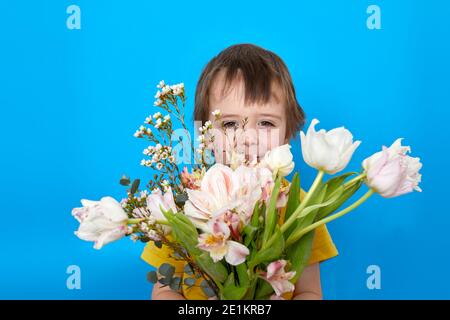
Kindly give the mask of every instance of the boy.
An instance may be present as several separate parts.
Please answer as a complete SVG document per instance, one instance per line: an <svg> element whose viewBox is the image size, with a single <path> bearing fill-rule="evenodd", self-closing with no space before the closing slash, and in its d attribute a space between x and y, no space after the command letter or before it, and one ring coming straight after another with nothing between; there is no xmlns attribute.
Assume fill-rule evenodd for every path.
<svg viewBox="0 0 450 320"><path fill-rule="evenodd" d="M261 139L259 135L245 134L244 143L246 150L257 150L255 154L246 153L247 157L255 157L259 159L269 150L279 145L285 144L301 130L305 122L305 115L297 101L293 84L290 74L285 64L276 54L257 46L249 44L239 44L227 48L209 62L204 69L197 84L195 99L194 119L203 123L208 120L212 120L211 112L217 109L221 111L221 126L227 128L238 128L242 125L242 121L246 119L245 129L251 132L263 131L272 137L275 133L275 139ZM285 295L286 299L322 299L319 263L338 254L333 242L325 226L316 229L311 257L307 266L296 284L293 295ZM174 260L170 257L170 251L165 248L159 249L149 242L142 253L142 258L153 266L157 267L161 264L169 261L176 268L175 272L182 274L184 266L182 262ZM156 283L153 289L152 299L207 299L200 288L195 286L191 288L183 285L183 294L176 293L169 288ZM303 190L300 196L304 195Z"/></svg>

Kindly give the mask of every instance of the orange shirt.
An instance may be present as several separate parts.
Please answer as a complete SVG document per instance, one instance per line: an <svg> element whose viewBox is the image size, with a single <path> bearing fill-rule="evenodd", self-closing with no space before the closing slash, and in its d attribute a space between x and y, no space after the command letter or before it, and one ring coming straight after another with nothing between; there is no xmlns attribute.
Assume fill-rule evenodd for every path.
<svg viewBox="0 0 450 320"><path fill-rule="evenodd" d="M163 245L161 248L156 247L153 242L148 242L144 248L141 258L149 264L157 268L164 263L169 263L175 267L175 273L184 278L184 271L185 262L180 260L176 260L170 256L172 252L168 247ZM329 259L338 255L338 252L325 225L323 225L316 228L311 255L309 261L309 265ZM199 278L193 287L189 287L183 283L182 288L182 292L185 298L189 300L206 300L208 298L200 287L201 280L203 279ZM282 296L287 299L292 299L292 293ZM285 208L282 208L280 214L282 219L284 216ZM302 200L305 194L305 193L301 188L300 197Z"/></svg>

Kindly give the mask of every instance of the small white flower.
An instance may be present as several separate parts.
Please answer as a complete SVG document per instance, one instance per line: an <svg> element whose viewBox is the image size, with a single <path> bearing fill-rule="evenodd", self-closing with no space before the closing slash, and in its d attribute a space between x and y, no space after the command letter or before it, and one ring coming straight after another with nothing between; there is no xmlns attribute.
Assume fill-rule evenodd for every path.
<svg viewBox="0 0 450 320"><path fill-rule="evenodd" d="M157 145L156 143L155 150L159 151L160 149L161 151L162 145L158 143Z"/></svg>
<svg viewBox="0 0 450 320"><path fill-rule="evenodd" d="M141 125L139 128L140 131L143 132L147 129L145 127Z"/></svg>
<svg viewBox="0 0 450 320"><path fill-rule="evenodd" d="M170 92L171 88L168 86L164 86L162 89L162 94L164 95Z"/></svg>
<svg viewBox="0 0 450 320"><path fill-rule="evenodd" d="M205 141L205 136L204 135L200 135L197 139L198 141L203 142Z"/></svg>
<svg viewBox="0 0 450 320"><path fill-rule="evenodd" d="M154 119L157 119L162 117L162 114L160 112L156 112L153 116Z"/></svg>
<svg viewBox="0 0 450 320"><path fill-rule="evenodd" d="M137 130L134 134L134 137L138 138L142 136L142 135L141 131Z"/></svg>
<svg viewBox="0 0 450 320"><path fill-rule="evenodd" d="M137 241L139 237L137 235L133 234L130 236L130 239L135 242Z"/></svg>
<svg viewBox="0 0 450 320"><path fill-rule="evenodd" d="M160 99L161 94L162 93L158 90L155 96L154 97L158 99L159 97Z"/></svg>
<svg viewBox="0 0 450 320"><path fill-rule="evenodd" d="M161 80L157 86L157 88L162 88L166 85L165 84L164 80Z"/></svg>
<svg viewBox="0 0 450 320"><path fill-rule="evenodd" d="M212 114L213 116L217 118L221 116L221 112L220 109L217 109L213 111Z"/></svg>
<svg viewBox="0 0 450 320"><path fill-rule="evenodd" d="M162 104L162 100L160 99L158 99L154 102L154 106L160 106Z"/></svg>
<svg viewBox="0 0 450 320"><path fill-rule="evenodd" d="M160 162L159 162L156 167L157 167L158 170L161 170L163 168L163 164Z"/></svg>
<svg viewBox="0 0 450 320"><path fill-rule="evenodd" d="M170 115L166 115L164 118L164 122L165 120L166 122L171 120L170 117Z"/></svg>
<svg viewBox="0 0 450 320"><path fill-rule="evenodd" d="M209 121L206 121L204 127L207 128L211 128L212 126L212 125L211 121L207 120Z"/></svg>
<svg viewBox="0 0 450 320"><path fill-rule="evenodd" d="M140 192L140 196L141 200L142 198L146 198L148 195L148 191L146 190L144 190Z"/></svg>
<svg viewBox="0 0 450 320"><path fill-rule="evenodd" d="M169 162L172 163L176 162L175 161L175 157L174 156L170 156L169 158Z"/></svg>
<svg viewBox="0 0 450 320"><path fill-rule="evenodd" d="M144 166L146 165L146 160L144 159L142 159L140 163L143 167Z"/></svg>

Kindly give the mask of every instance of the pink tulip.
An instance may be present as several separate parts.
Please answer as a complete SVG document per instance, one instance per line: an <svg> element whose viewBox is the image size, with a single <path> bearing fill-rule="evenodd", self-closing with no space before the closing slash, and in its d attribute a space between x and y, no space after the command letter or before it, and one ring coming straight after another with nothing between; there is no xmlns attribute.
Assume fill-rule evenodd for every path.
<svg viewBox="0 0 450 320"><path fill-rule="evenodd" d="M419 158L414 158L406 155L406 153L411 151L410 147L401 145L402 138L398 138L389 148L383 146L381 151L364 160L362 164L365 170L367 179L366 184L372 189L377 192L382 196L388 198L399 196L411 192L415 190L422 191L418 185L421 180L421 175L419 171L422 166Z"/></svg>

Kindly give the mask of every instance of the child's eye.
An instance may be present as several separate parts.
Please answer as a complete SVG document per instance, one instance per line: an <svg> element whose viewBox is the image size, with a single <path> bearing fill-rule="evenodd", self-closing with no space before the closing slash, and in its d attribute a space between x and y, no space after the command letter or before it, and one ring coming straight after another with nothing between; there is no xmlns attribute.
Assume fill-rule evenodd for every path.
<svg viewBox="0 0 450 320"><path fill-rule="evenodd" d="M258 124L261 126L266 127L275 127L275 126L272 122L268 121L262 121Z"/></svg>
<svg viewBox="0 0 450 320"><path fill-rule="evenodd" d="M236 128L238 127L238 123L235 121L223 121L222 124L223 127L228 128Z"/></svg>

